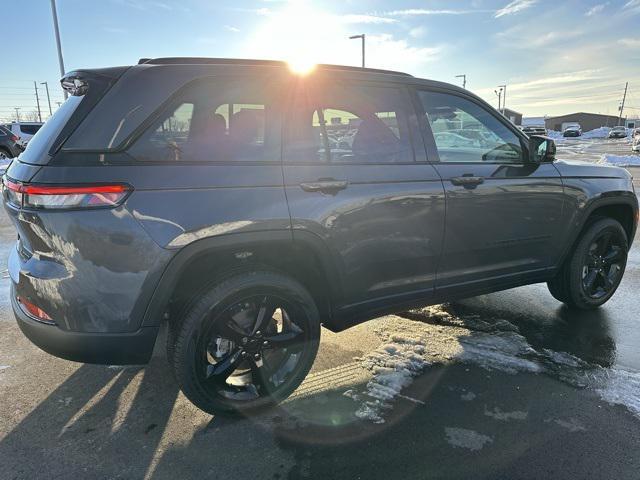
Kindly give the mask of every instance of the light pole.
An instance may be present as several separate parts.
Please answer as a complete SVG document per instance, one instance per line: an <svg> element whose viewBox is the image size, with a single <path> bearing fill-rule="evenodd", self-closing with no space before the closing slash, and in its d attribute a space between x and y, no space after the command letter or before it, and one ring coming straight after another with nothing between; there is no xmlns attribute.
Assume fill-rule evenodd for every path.
<svg viewBox="0 0 640 480"><path fill-rule="evenodd" d="M350 36L349 39L361 39L362 49L362 68L365 68L365 34L360 34L358 35Z"/></svg>
<svg viewBox="0 0 640 480"><path fill-rule="evenodd" d="M501 107L501 100L502 92L502 88L501 86L499 90L494 90L494 93L497 95L498 99L498 110L500 113Z"/></svg>
<svg viewBox="0 0 640 480"><path fill-rule="evenodd" d="M14 107L16 114L16 121L19 122L20 122L20 121L19 113L20 107Z"/></svg>
<svg viewBox="0 0 640 480"><path fill-rule="evenodd" d="M456 75L455 78L463 78L463 85L462 85L465 90L466 88L466 74L462 74L460 75Z"/></svg>
<svg viewBox="0 0 640 480"><path fill-rule="evenodd" d="M500 85L500 90L503 91L502 100L502 114L505 116L506 94L507 85Z"/></svg>
<svg viewBox="0 0 640 480"><path fill-rule="evenodd" d="M57 50L61 77L64 77L65 71L60 38L57 13L55 0L51 0L51 6L53 19L54 29L56 40ZM68 95L66 91L67 90L63 90L65 100L67 99Z"/></svg>
<svg viewBox="0 0 640 480"><path fill-rule="evenodd" d="M41 82L41 84L45 85L46 92L47 96L48 105L50 114L51 117L52 113L52 109L51 104L49 91L48 86L48 82L44 81L46 82Z"/></svg>

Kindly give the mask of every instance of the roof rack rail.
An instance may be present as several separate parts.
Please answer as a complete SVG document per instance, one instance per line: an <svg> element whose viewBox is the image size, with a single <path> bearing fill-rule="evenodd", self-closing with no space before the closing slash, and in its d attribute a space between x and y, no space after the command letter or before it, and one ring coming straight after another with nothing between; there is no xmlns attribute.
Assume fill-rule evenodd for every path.
<svg viewBox="0 0 640 480"><path fill-rule="evenodd" d="M251 59L217 58L200 57L163 57L159 58L141 58L137 64L167 65L176 64L199 64L222 65L226 64L239 65L285 66L288 64L283 61ZM319 64L318 68L330 70L342 70L346 71L380 73L398 75L412 77L410 74L391 70L328 64Z"/></svg>

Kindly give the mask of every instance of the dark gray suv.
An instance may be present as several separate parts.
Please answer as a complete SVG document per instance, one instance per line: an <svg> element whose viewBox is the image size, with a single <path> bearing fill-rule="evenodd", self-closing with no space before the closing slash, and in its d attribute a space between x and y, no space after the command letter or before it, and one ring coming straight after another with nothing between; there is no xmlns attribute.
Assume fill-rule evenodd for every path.
<svg viewBox="0 0 640 480"><path fill-rule="evenodd" d="M162 321L168 322L168 358L184 394L206 412L247 411L284 399L302 382L317 353L321 324L335 332L384 313L546 281L554 298L583 310L600 306L612 296L621 280L639 214L630 174L619 168L556 160L554 142L543 137L527 137L489 105L464 89L395 72L325 65L304 76L293 74L280 62L188 58L142 59L136 66L70 72L61 82L71 95L6 172L3 184L4 204L18 231L18 241L9 258L13 309L23 333L47 352L75 361L114 364L148 362Z"/></svg>

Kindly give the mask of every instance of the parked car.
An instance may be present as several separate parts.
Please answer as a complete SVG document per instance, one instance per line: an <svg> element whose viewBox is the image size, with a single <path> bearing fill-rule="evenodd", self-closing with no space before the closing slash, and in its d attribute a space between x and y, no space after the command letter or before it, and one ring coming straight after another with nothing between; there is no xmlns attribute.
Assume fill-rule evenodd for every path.
<svg viewBox="0 0 640 480"><path fill-rule="evenodd" d="M568 126L563 132L563 137L579 137L582 135L582 131L580 127L576 126Z"/></svg>
<svg viewBox="0 0 640 480"><path fill-rule="evenodd" d="M627 129L623 126L616 126L611 129L608 135L608 138L626 138L627 134Z"/></svg>
<svg viewBox="0 0 640 480"><path fill-rule="evenodd" d="M633 131L632 136L632 151L640 153L640 128L637 128Z"/></svg>
<svg viewBox="0 0 640 480"><path fill-rule="evenodd" d="M0 162L4 160L9 159L16 157L20 154L22 150L18 145L19 137L18 137L4 127L0 126Z"/></svg>
<svg viewBox="0 0 640 480"><path fill-rule="evenodd" d="M29 141L39 130L43 124L42 122L13 122L2 125L2 126L8 129L15 135L19 137L18 143L24 148L25 148Z"/></svg>
<svg viewBox="0 0 640 480"><path fill-rule="evenodd" d="M609 300L620 283L637 226L638 206L630 174L622 168L555 159L554 141L541 136L528 137L484 101L465 89L396 72L340 66L319 66L307 76L294 74L281 62L190 58L144 59L139 66L72 71L61 81L70 96L8 170L3 181L4 206L20 234L8 261L12 306L20 328L33 343L56 356L81 362L109 364L143 364L149 360L162 322L168 322L167 357L181 390L198 407L210 413L250 411L284 399L301 383L315 359L322 325L335 332L383 314L545 281L554 297L573 308L594 309ZM485 132L471 144L432 133L467 129ZM348 124L354 140L333 151L327 141Z"/></svg>
<svg viewBox="0 0 640 480"><path fill-rule="evenodd" d="M522 127L522 131L526 134L530 136L531 135L540 135L545 136L547 135L547 131L545 127L545 126L528 125Z"/></svg>

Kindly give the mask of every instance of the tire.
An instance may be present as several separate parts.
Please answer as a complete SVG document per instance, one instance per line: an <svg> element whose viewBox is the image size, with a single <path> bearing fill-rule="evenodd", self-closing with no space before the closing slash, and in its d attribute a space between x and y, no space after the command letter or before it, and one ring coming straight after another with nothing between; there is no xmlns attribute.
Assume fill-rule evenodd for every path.
<svg viewBox="0 0 640 480"><path fill-rule="evenodd" d="M4 148L0 148L0 160L10 159L14 157L13 156L8 150Z"/></svg>
<svg viewBox="0 0 640 480"><path fill-rule="evenodd" d="M620 223L613 219L607 218L599 218L593 220L580 237L573 252L569 256L555 279L547 283L549 291L555 298L571 307L585 310L597 308L607 302L616 291L623 276L626 265L628 250L628 242L626 233Z"/></svg>
<svg viewBox="0 0 640 480"><path fill-rule="evenodd" d="M175 377L182 391L197 407L210 414L226 414L249 413L275 404L287 398L304 379L312 365L319 347L320 323L318 310L311 296L303 286L285 275L264 270L234 274L218 282L199 295L187 308L183 316L172 329L168 338L173 344L168 350Z"/></svg>

